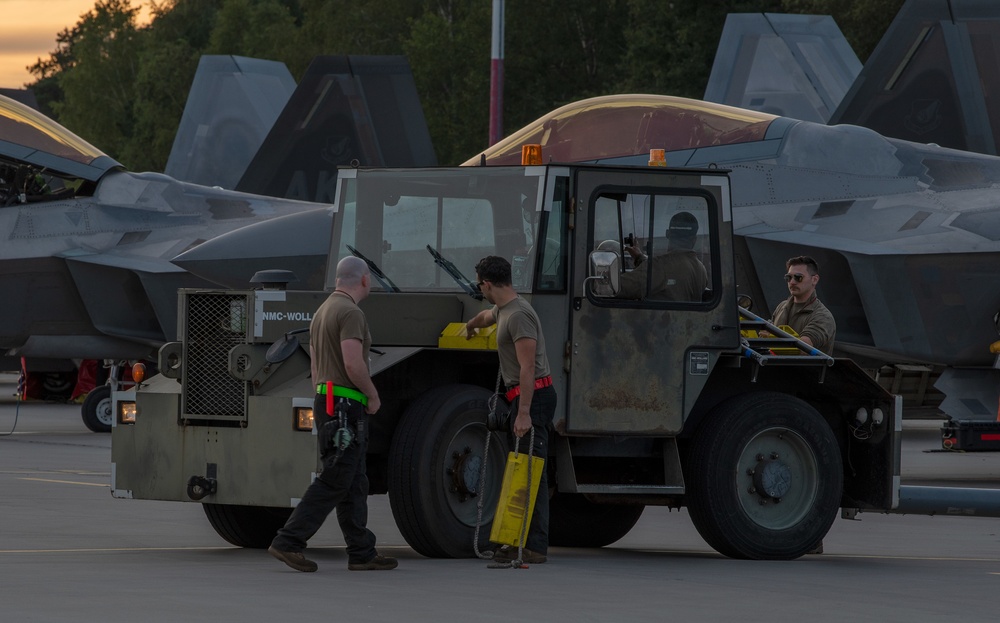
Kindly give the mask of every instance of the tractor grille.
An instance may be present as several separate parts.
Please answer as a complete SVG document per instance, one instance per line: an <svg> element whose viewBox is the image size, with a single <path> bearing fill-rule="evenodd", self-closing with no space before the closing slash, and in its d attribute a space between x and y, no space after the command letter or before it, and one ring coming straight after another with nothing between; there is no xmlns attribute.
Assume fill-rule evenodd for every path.
<svg viewBox="0 0 1000 623"><path fill-rule="evenodd" d="M235 346L245 343L248 323L248 303L246 295L197 292L186 296L186 324L182 338L185 348L184 387L182 394L182 411L185 418L230 420L244 418L247 390L247 383L230 376L228 359L230 350Z"/></svg>

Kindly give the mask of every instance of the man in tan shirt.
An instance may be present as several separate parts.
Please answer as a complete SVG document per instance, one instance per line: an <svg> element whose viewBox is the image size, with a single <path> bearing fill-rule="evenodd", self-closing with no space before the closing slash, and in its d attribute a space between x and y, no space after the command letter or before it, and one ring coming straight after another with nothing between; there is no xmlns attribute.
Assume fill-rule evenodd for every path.
<svg viewBox="0 0 1000 623"><path fill-rule="evenodd" d="M539 319L535 311L512 287L510 263L502 257L488 256L476 265L478 285L487 301L493 304L492 308L480 312L466 323L467 338L474 336L477 329L497 325L497 345L501 374L508 391L506 395L512 409L517 409L511 431L518 439L534 429L533 455L545 459L548 455L549 427L552 423L557 402ZM549 511L547 476L543 468L537 498L526 538L522 562L539 564L547 561ZM507 563L517 557L518 549L505 546L494 554L494 560Z"/></svg>
<svg viewBox="0 0 1000 623"><path fill-rule="evenodd" d="M817 297L816 288L820 278L816 261L808 256L797 256L787 260L785 277L790 297L777 305L771 319L772 324L790 326L798 335L799 339L826 354L831 354L836 336L836 322L831 312Z"/></svg>
<svg viewBox="0 0 1000 623"><path fill-rule="evenodd" d="M682 211L675 214L670 220L666 234L668 246L666 253L647 259L637 247L626 245L625 249L633 258L636 269L622 274L621 289L615 298L700 302L708 284L707 270L693 249L697 238L698 226L697 218L689 212Z"/></svg>
<svg viewBox="0 0 1000 623"><path fill-rule="evenodd" d="M306 544L334 509L347 546L348 570L391 570L397 566L397 559L381 555L375 550L376 536L367 528L369 483L366 473L368 431L367 420L379 410L380 398L370 376L368 364L371 338L366 317L357 305L370 294L371 276L367 263L357 257L347 256L337 264L336 288L316 312L310 326L310 344L312 380L317 385L313 411L323 469L310 485L283 528L279 530L268 550L271 555L300 572L315 572L318 565L303 555Z"/></svg>

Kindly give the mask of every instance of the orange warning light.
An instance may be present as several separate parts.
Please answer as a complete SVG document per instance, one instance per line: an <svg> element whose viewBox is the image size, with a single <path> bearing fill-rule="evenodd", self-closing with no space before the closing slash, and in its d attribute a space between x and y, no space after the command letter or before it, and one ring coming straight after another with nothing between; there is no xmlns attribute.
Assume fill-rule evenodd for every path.
<svg viewBox="0 0 1000 623"><path fill-rule="evenodd" d="M522 166L541 165L542 163L541 144L527 144L522 146Z"/></svg>

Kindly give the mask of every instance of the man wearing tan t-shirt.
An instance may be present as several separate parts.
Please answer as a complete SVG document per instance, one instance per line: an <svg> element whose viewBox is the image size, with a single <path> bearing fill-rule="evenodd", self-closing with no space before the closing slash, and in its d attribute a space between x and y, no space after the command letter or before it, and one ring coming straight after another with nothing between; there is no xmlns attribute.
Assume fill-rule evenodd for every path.
<svg viewBox="0 0 1000 623"><path fill-rule="evenodd" d="M831 312L818 298L816 290L820 278L817 262L809 256L797 256L787 260L785 278L790 296L777 305L771 320L772 324L790 326L798 335L800 340L827 354L832 354L836 336L836 322Z"/></svg>
<svg viewBox="0 0 1000 623"><path fill-rule="evenodd" d="M491 309L483 310L466 323L467 338L474 336L477 329L497 325L497 348L503 381L507 388L506 398L511 402L510 408L516 410L511 433L521 439L530 431L534 430L533 454L544 459L548 456L549 427L553 419L557 402L539 319L534 310L512 287L510 263L502 257L488 256L480 261L475 268L479 287L487 301L494 305ZM531 564L545 563L547 559L549 511L547 477L543 468L538 494L522 554L522 561ZM505 546L494 553L494 560L507 563L517 557L519 549Z"/></svg>
<svg viewBox="0 0 1000 623"><path fill-rule="evenodd" d="M298 571L314 572L318 566L302 554L308 541L317 531L334 508L347 546L348 570L390 570L397 566L396 559L378 554L375 548L376 537L367 527L367 499L369 486L366 470L368 432L367 419L378 411L381 401L369 373L368 362L371 339L365 315L357 305L369 295L371 283L369 268L363 260L350 255L337 264L336 288L316 312L310 326L311 379L317 385L313 411L323 469L309 487L283 528L279 530L268 551L273 556Z"/></svg>
<svg viewBox="0 0 1000 623"><path fill-rule="evenodd" d="M694 251L699 225L696 217L688 211L680 211L670 219L666 235L668 244L667 253L648 259L636 246L626 246L624 250L633 258L635 269L621 274L621 289L615 298L701 302L709 282L706 268Z"/></svg>

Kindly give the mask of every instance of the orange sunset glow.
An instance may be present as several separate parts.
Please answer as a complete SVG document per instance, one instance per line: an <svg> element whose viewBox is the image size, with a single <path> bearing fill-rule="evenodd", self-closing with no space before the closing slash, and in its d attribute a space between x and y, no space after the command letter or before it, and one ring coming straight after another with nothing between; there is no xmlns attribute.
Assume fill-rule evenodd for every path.
<svg viewBox="0 0 1000 623"><path fill-rule="evenodd" d="M82 16L94 8L97 0L0 0L0 13L4 17L0 21L0 88L22 88L34 79L26 68L41 58L47 58L56 48L56 37L60 32L77 24ZM140 21L148 20L149 2L142 0L132 0L132 6L141 8Z"/></svg>

